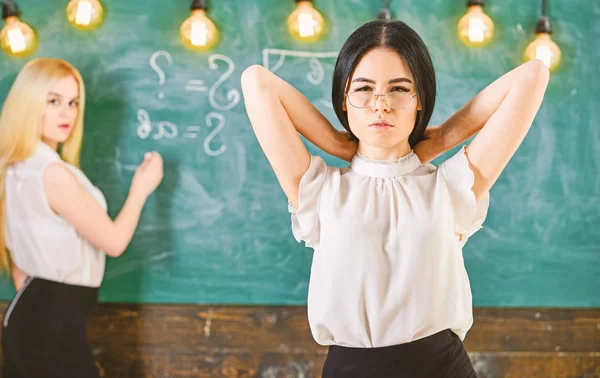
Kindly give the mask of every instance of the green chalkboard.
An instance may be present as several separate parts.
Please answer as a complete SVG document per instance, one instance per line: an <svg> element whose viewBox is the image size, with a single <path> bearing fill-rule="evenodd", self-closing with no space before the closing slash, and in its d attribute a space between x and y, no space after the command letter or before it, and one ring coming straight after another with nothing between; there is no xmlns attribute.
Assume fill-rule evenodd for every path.
<svg viewBox="0 0 600 378"><path fill-rule="evenodd" d="M246 115L239 83L242 70L251 64L262 63L299 88L338 126L330 102L330 84L336 53L347 36L359 25L376 17L380 3L374 0L315 0L315 5L326 18L330 29L322 41L309 45L294 41L287 32L286 19L295 6L293 0L213 0L210 15L221 31L221 42L209 53L188 52L179 41L178 28L189 13L189 1L102 0L107 10L106 22L97 31L86 33L73 29L66 20L63 0L18 0L24 19L36 29L41 41L36 55L66 58L81 70L87 87L86 127L82 159L84 172L104 191L113 217L124 202L135 166L147 150L157 150L165 157L165 182L149 200L132 244L122 257L108 262L100 300L111 302L164 303L300 304L306 301L312 253L294 240L290 228L287 202L253 134ZM545 101L526 140L492 190L489 216L484 228L463 249L476 306L600 306L600 138L598 98L600 91L597 66L600 8L596 2L550 1L550 11L555 32L554 37L563 50L563 64L552 76ZM486 10L496 23L495 41L483 49L469 49L458 41L455 24L465 12L464 0L393 0L392 14L415 28L431 49L438 77L439 94L432 124L440 123L493 80L520 63L527 43L531 40L538 15L538 1L487 1ZM5 96L24 61L0 55L0 102ZM0 299L10 299L14 292L7 281L0 286ZM327 157L328 164L343 165L338 159ZM310 145L310 152L325 155Z"/></svg>

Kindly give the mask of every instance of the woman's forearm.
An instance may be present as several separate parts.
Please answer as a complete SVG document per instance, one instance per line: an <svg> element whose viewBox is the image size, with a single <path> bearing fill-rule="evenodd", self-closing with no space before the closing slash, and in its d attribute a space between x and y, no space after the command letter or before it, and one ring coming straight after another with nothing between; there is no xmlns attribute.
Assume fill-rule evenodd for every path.
<svg viewBox="0 0 600 378"><path fill-rule="evenodd" d="M352 148L353 143L349 141L348 134L335 129L332 125L305 96L292 86L264 68L264 74L267 78L269 87L273 89L297 131L312 143L324 151L347 161L350 161L354 155L356 148Z"/></svg>
<svg viewBox="0 0 600 378"><path fill-rule="evenodd" d="M479 131L483 127L484 123L472 116L475 113L470 110L473 106L473 101L469 101L446 121L440 125L428 128L427 134L430 138L416 146L415 151L422 162L428 162L434 159L449 150L464 142Z"/></svg>
<svg viewBox="0 0 600 378"><path fill-rule="evenodd" d="M146 197L138 194L130 193L127 198L123 206L113 222L114 226L113 241L113 248L109 251L104 251L109 255L113 257L118 257L124 252L131 241L138 225L142 211L146 201Z"/></svg>
<svg viewBox="0 0 600 378"><path fill-rule="evenodd" d="M430 127L427 132L430 138L415 147L415 151L423 163L430 161L436 157L464 142L482 129L485 124L500 106L512 86L518 85L523 75L527 75L527 62L508 72L493 82L480 92L444 122L438 126Z"/></svg>
<svg viewBox="0 0 600 378"><path fill-rule="evenodd" d="M479 107L485 108L485 104L490 103L496 107L491 114L484 122L484 126L467 148L469 161L475 174L475 181L473 189L477 199L489 190L502 172L520 145L528 132L542 103L549 79L549 72L547 67L541 60L533 59L512 71L500 80L497 92L490 91L486 93L482 92L482 96L479 100Z"/></svg>

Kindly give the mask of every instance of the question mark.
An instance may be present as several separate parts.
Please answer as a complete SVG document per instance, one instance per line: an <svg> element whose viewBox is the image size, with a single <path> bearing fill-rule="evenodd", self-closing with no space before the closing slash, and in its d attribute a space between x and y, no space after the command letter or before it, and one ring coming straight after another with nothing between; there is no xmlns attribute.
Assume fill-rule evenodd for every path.
<svg viewBox="0 0 600 378"><path fill-rule="evenodd" d="M159 85L163 86L166 78L164 72L158 65L156 62L159 57L161 56L165 57L170 66L173 64L173 60L171 54L164 50L160 50L155 52L150 59L150 65L154 71L158 74L159 78ZM161 101L164 97L164 93L160 92L158 96Z"/></svg>

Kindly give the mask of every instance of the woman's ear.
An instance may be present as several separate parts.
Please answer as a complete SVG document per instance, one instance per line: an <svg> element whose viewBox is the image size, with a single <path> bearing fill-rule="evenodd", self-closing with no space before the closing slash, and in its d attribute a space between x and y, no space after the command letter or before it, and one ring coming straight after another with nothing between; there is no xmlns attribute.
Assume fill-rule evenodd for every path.
<svg viewBox="0 0 600 378"><path fill-rule="evenodd" d="M421 111L422 109L421 103L419 98L417 95L417 111Z"/></svg>
<svg viewBox="0 0 600 378"><path fill-rule="evenodd" d="M342 103L342 109L343 111L347 111L346 103L346 99L344 97L344 101Z"/></svg>

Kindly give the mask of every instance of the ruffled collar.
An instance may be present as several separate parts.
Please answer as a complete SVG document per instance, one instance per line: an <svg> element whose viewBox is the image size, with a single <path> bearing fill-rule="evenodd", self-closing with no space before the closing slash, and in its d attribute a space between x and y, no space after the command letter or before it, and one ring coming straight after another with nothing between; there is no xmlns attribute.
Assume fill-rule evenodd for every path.
<svg viewBox="0 0 600 378"><path fill-rule="evenodd" d="M383 160L369 159L358 153L354 157L351 162L350 167L351 170L366 176L386 178L401 176L411 173L421 166L421 163L417 155L412 150L410 153L396 160Z"/></svg>

